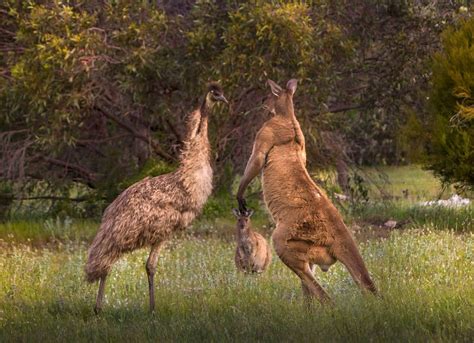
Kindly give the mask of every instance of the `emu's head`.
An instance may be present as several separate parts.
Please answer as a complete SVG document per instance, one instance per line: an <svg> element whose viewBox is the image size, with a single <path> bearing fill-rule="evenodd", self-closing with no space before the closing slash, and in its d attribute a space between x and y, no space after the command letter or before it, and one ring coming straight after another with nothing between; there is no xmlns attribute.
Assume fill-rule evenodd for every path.
<svg viewBox="0 0 474 343"><path fill-rule="evenodd" d="M250 218L254 211L250 209L243 213L238 210L240 209L233 209L233 214L236 216L237 220L237 229L241 230L242 231L247 231L250 227Z"/></svg>
<svg viewBox="0 0 474 343"><path fill-rule="evenodd" d="M285 90L273 81L269 79L267 83L270 87L271 93L266 100L264 104L264 107L274 114L279 115L288 115L294 113L293 96L296 90L297 86L297 79L292 79L288 81Z"/></svg>
<svg viewBox="0 0 474 343"><path fill-rule="evenodd" d="M222 87L217 83L215 82L211 82L208 86L208 92L206 98L207 104L211 105L217 102L223 102L227 104L228 104L228 102L224 95Z"/></svg>

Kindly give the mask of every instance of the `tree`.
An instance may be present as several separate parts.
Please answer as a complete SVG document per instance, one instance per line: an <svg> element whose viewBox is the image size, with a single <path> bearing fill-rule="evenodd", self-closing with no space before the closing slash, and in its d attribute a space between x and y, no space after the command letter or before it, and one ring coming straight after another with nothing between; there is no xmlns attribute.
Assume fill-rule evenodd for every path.
<svg viewBox="0 0 474 343"><path fill-rule="evenodd" d="M434 56L432 68L433 72L432 83L432 88L430 96L431 112L431 135L430 140L431 144L428 154L428 167L447 182L456 182L463 186L474 187L474 122L472 118L473 104L472 93L474 89L474 17L460 23L459 27L450 27L442 33L442 50Z"/></svg>
<svg viewBox="0 0 474 343"><path fill-rule="evenodd" d="M220 80L232 105L211 118L210 136L215 154L216 190L227 190L235 175L243 171L256 132L269 115L261 106L268 91L265 84L267 78L283 81L295 77L300 79L296 101L297 114L306 136L309 168L335 166L343 170L348 163L403 163L410 155L404 152L409 144L398 144L400 134L410 136L403 142L418 143L413 130L398 130L415 121L426 124L424 107L429 75L425 58L440 45L438 34L442 27L455 20L461 1L441 1L431 4L425 1L357 0L300 2L296 1L263 1L243 2L223 0L134 1L130 0L56 1L46 0L28 1L6 0L0 3L0 191L9 197L83 200L96 199L107 202L135 179L171 170L183 140L183 118L196 104L208 81ZM470 107L470 93L463 93L461 117Z"/></svg>

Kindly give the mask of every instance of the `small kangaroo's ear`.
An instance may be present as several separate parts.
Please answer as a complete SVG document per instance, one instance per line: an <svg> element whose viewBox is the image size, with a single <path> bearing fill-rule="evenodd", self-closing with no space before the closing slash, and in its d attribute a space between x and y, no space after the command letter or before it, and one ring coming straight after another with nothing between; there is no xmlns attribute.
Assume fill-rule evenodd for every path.
<svg viewBox="0 0 474 343"><path fill-rule="evenodd" d="M273 81L269 79L268 78L267 82L271 89L272 94L278 97L279 97L282 91L283 91L281 87Z"/></svg>
<svg viewBox="0 0 474 343"><path fill-rule="evenodd" d="M296 93L297 83L298 81L296 79L292 79L290 80L289 80L286 87L291 93L291 95L294 95L295 91Z"/></svg>
<svg viewBox="0 0 474 343"><path fill-rule="evenodd" d="M248 210L246 213L246 217L250 217L249 218L253 215L254 211L255 210L249 209Z"/></svg>
<svg viewBox="0 0 474 343"><path fill-rule="evenodd" d="M237 209L236 208L232 209L233 214L238 218L241 216L240 213L241 212Z"/></svg>

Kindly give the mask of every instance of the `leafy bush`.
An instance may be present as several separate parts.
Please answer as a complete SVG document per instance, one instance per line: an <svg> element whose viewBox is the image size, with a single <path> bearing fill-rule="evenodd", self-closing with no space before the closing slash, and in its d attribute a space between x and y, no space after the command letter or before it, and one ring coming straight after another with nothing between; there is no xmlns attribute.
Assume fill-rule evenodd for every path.
<svg viewBox="0 0 474 343"><path fill-rule="evenodd" d="M464 186L474 187L474 120L469 118L469 111L472 111L472 99L470 95L474 89L474 47L473 43L474 31L474 19L465 20L458 28L448 28L442 35L443 50L435 55L432 68L433 72L431 96L431 145L429 151L429 159L428 166L446 182L456 182Z"/></svg>
<svg viewBox="0 0 474 343"><path fill-rule="evenodd" d="M73 188L80 184L89 190L90 198L108 200L146 167L147 161L155 160L171 166L176 161L183 139L183 119L203 95L206 82L219 79L232 106L220 108L210 120L210 137L214 153L215 189L228 188L235 176L243 171L256 132L269 115L261 109L262 101L268 93L264 83L268 77L282 82L294 76L301 80L296 101L297 114L307 138L308 165L326 167L343 155L359 163L393 163L401 160L395 140L400 125L406 122L406 107L414 113L421 113L417 90L426 86L426 73L420 71L430 49L438 44L441 17L449 23L458 5L427 5L417 2L406 2L399 6L392 1L273 1L238 2L226 0L172 1L26 1L6 0L0 3L0 123L0 179L13 181L17 193L29 193L26 186L36 182L47 186L41 195L58 195L57 189ZM331 145L322 132L331 132L342 139ZM468 109L469 99L462 102Z"/></svg>

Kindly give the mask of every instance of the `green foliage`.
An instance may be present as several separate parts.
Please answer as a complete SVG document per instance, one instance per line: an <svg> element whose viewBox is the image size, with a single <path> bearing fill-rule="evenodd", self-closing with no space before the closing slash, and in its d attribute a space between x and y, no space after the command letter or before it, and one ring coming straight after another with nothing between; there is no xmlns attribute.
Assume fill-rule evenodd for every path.
<svg viewBox="0 0 474 343"><path fill-rule="evenodd" d="M232 106L217 108L210 120L210 136L215 154L215 190L228 189L236 174L241 173L249 155L255 133L267 116L260 107L267 92L265 80L271 77L281 83L292 77L300 79L296 101L297 115L307 138L308 163L324 167L331 165L342 154L359 163L377 164L405 161L415 158L409 153L417 134L407 129L412 123L411 114L423 113L418 89L426 85L424 63L429 50L438 43L437 33L448 12L448 23L453 19L458 7L446 11L442 5L430 6L415 2L365 1L339 4L332 1L257 1L247 2L199 0L188 6L180 2L106 1L81 2L37 1L21 2L10 0L0 3L0 146L0 178L11 180L17 185L16 191L26 193L33 182L49 185L44 194L56 195L58 189L65 192L80 183L89 189L91 198L108 201L124 186L135 180L151 159L172 165L177 159L183 136L183 119L203 95L206 82L219 79ZM460 118L469 117L471 94L467 88L458 88ZM323 131L335 133L342 138L336 152L324 138ZM58 206L54 213L71 212ZM353 13L364 13L362 18Z"/></svg>
<svg viewBox="0 0 474 343"><path fill-rule="evenodd" d="M294 77L307 81L306 91L314 90L317 85L321 85L331 80L329 73L335 55L349 54L351 42L343 35L340 27L307 4L296 2L275 2L259 1L241 4L235 8L229 5L224 12L208 1L203 1L196 4L195 15L201 14L200 19L196 20L189 34L192 55L210 64L218 63L222 65L218 74L232 90L239 86L247 87L251 85L264 84L269 77L279 80L283 80ZM219 14L210 18L210 12ZM327 83L322 89L328 89Z"/></svg>
<svg viewBox="0 0 474 343"><path fill-rule="evenodd" d="M405 123L400 126L400 129L397 134L397 144L399 152L402 156L401 160L404 162L408 161L412 163L421 163L425 154L425 145L421 142L426 142L428 138L424 127L417 115L413 111L407 110L407 118Z"/></svg>
<svg viewBox="0 0 474 343"><path fill-rule="evenodd" d="M466 109L470 105L469 98L474 88L474 47L473 43L474 31L474 19L470 19L461 23L459 27L447 29L442 35L443 51L435 55L432 66L433 72L431 98L431 145L428 157L428 167L447 182L457 182L463 186L474 187L474 121L461 118L469 115Z"/></svg>
<svg viewBox="0 0 474 343"><path fill-rule="evenodd" d="M290 76L302 77L306 68L310 69L314 62L315 53L314 48L314 28L311 22L307 5L290 3L276 6L262 0L255 5L247 4L243 5L236 11L230 14L230 23L225 33L226 48L223 53L223 62L228 74L233 76L229 82L239 84L253 82L265 82L265 73L277 79ZM246 71L243 73L234 73L235 70Z"/></svg>

